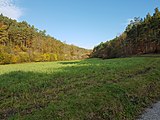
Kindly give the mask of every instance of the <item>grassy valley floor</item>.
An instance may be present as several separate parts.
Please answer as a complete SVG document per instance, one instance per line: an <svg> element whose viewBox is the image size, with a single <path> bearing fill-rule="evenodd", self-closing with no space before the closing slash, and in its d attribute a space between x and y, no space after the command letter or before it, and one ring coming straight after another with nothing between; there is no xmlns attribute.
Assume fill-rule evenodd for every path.
<svg viewBox="0 0 160 120"><path fill-rule="evenodd" d="M11 120L15 119L30 120L54 120L66 120L70 119L75 120L88 120L127 119L136 119L136 116L138 116L144 108L153 102L160 99L160 55L152 56L146 56L126 58L108 59L104 60L100 59L90 59L79 61L52 62L28 63L22 64L0 65L0 119L7 119Z"/></svg>

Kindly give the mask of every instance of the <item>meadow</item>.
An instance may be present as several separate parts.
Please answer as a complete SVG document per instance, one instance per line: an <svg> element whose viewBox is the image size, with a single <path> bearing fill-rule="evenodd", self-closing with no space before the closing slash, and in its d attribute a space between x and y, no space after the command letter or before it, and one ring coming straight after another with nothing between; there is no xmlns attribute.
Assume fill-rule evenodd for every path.
<svg viewBox="0 0 160 120"><path fill-rule="evenodd" d="M24 120L96 120L113 120L124 119L131 120L136 118L143 110L146 107L152 103L160 99L160 56L156 56L146 56L125 58L109 59L104 60L100 59L91 59L72 61L49 62L29 63L20 64L0 65L0 119L3 120L17 120L15 119Z"/></svg>

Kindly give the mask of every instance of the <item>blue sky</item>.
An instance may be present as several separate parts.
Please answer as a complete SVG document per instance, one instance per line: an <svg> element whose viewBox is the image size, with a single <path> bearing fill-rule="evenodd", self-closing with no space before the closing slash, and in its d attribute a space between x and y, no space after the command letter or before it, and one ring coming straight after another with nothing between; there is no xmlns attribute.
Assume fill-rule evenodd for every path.
<svg viewBox="0 0 160 120"><path fill-rule="evenodd" d="M148 12L153 13L155 8L160 6L160 0L8 0L6 1L10 2L14 9L12 9L12 18L17 19L19 21L26 21L30 24L41 30L46 30L48 34L62 41L66 41L66 43L73 44L85 48L92 48L101 42L103 42L111 39L123 32L129 20L135 17L140 17L144 18ZM2 12L2 5L0 5L0 12ZM1 3L6 0L0 0ZM14 18L14 14L18 16Z"/></svg>

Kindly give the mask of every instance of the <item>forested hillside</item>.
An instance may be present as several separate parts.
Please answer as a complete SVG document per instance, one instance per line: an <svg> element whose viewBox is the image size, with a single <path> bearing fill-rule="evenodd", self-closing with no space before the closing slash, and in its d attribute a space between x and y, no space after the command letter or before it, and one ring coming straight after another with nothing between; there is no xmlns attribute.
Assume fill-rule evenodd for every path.
<svg viewBox="0 0 160 120"><path fill-rule="evenodd" d="M156 53L160 53L160 12L157 7L153 15L151 15L148 13L146 17L143 19L136 17L130 23L127 27L125 31L119 36L112 40L102 43L95 47L91 56L91 57L108 58L124 57L127 56L139 54Z"/></svg>
<svg viewBox="0 0 160 120"><path fill-rule="evenodd" d="M4 17L1 13L0 18L0 64L18 63L25 62L30 62L35 61L33 62L46 61L69 60L86 58L88 53L91 51L72 45L68 45L48 35L46 35L46 30L42 31L37 29L33 26L29 25L28 23L24 21L22 22L18 22L15 20L10 19L6 17Z"/></svg>

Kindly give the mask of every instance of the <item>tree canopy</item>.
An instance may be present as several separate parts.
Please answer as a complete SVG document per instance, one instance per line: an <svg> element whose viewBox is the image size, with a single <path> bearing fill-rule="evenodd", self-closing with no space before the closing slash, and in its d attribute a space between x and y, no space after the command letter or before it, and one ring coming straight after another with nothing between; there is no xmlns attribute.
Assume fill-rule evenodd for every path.
<svg viewBox="0 0 160 120"><path fill-rule="evenodd" d="M154 14L151 16L149 12L144 19L138 18L140 17L135 17L126 28L126 30L119 36L112 40L102 43L95 47L92 54L91 53L91 57L108 58L122 57L139 54L156 53L160 53L160 11L156 7Z"/></svg>
<svg viewBox="0 0 160 120"><path fill-rule="evenodd" d="M69 60L82 59L87 57L87 55L90 51L73 45L69 45L48 35L46 35L46 31L44 30L39 30L32 25L32 26L27 23L26 21L18 22L15 20L10 19L6 17L1 14L0 17L0 64L14 63L29 62L50 61L65 60Z"/></svg>

